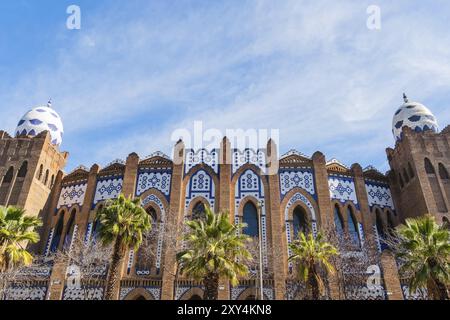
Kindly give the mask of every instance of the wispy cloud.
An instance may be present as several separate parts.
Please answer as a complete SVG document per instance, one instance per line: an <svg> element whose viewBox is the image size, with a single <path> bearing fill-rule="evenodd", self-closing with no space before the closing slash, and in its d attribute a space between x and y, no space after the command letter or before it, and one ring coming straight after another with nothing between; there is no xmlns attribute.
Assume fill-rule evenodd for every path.
<svg viewBox="0 0 450 320"><path fill-rule="evenodd" d="M64 121L66 132L63 147L72 153L69 168L79 164L105 163L134 151L144 155L160 149L170 153L172 131L181 127L191 128L194 120L202 120L207 128L279 128L281 135L281 152L293 148L309 154L321 149L329 158L336 157L347 163L360 162L363 166L372 163L383 170L387 169L384 148L392 144L391 123L393 112L401 103L401 95L406 89L412 99L427 103L443 124L449 123L450 117L445 98L449 97L450 75L450 36L446 27L450 4L443 1L435 1L427 7L418 1L378 1L382 11L382 30L373 32L366 27L368 1L256 1L196 2L186 1L177 3L136 1L106 6L97 12L84 13L83 29L74 35L65 30L57 32L57 59L23 72L19 80L0 92L0 101L7 101L11 108L0 110L0 115L11 131L29 103L45 102L50 94Z"/></svg>

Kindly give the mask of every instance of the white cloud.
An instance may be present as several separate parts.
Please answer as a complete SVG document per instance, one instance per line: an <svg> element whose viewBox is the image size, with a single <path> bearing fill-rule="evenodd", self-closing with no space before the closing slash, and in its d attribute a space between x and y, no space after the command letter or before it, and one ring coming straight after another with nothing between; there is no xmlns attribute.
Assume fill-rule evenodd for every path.
<svg viewBox="0 0 450 320"><path fill-rule="evenodd" d="M20 81L0 95L15 111L1 109L0 114L11 129L24 110L22 106L48 99L50 93L54 99L55 106L65 119L66 136L71 143L63 146L73 152L72 167L79 164L73 161L105 163L114 158L136 151L143 155L159 149L170 152L170 132L181 127L191 127L194 120L203 120L207 126L221 129L232 128L280 128L282 152L294 148L309 154L322 149L329 158L336 157L347 163L361 161L363 166L372 162L383 170L387 169L384 148L393 143L390 130L392 114L401 103L401 95L405 89L412 99L425 102L438 92L448 92L450 72L448 61L450 46L445 14L449 12L449 4L443 3L439 11L416 10L410 1L391 2L380 1L383 22L381 31L371 31L366 28L368 2L340 1L259 1L204 5L200 8L145 5L137 11L124 5L111 9L107 15L99 13L86 22L73 43L63 48L58 60L25 73ZM443 102L429 107L442 117L440 123L449 123L450 117ZM115 128L120 132L89 140L82 132L104 130L113 133Z"/></svg>

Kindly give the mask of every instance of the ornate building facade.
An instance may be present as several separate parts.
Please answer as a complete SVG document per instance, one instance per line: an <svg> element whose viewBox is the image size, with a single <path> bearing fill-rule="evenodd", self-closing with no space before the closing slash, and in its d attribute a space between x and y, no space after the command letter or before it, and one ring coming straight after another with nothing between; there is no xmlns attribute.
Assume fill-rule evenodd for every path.
<svg viewBox="0 0 450 320"><path fill-rule="evenodd" d="M32 248L37 254L49 257L58 251L70 250L75 238L80 238L87 243L95 237L95 215L104 203L122 193L127 196L138 197L155 222L157 233L152 258L140 262L141 253L131 250L123 264L121 287L116 296L121 299L194 299L202 296L202 284L179 276L177 272L173 231L167 226L179 226L206 205L216 211L229 211L231 221L248 223L248 234L261 238L264 270L264 299L294 299L298 292L288 289L292 266L287 262L289 254L288 244L292 242L299 230L308 230L314 233L331 228L348 237L355 245L354 255L372 242L377 251L381 280L376 289L370 290L363 286L343 293L336 278L328 278L329 296L333 299L418 299L422 293L412 296L398 274L396 260L384 248L382 240L389 230L408 218L430 213L441 223L450 220L450 127L438 132L437 121L430 111L420 103L409 102L405 96L405 102L394 115L393 128L396 146L386 150L391 170L384 175L372 167L362 168L358 163L348 167L336 160L327 161L324 154L317 152L310 157L291 151L277 159L278 169L276 174L265 175L269 155L277 154L277 146L270 140L264 150L234 150L226 137L216 150L199 150L185 149L183 141L177 142L172 158L160 152L141 158L135 153L130 154L125 161L117 160L102 168L96 164L89 169L81 166L67 174L62 172L69 154L59 151L63 133L62 120L50 106L34 108L21 119L14 136L0 130L0 205L24 207L28 214L42 217L45 226L40 230L41 242ZM68 285L70 274L67 264L53 261L40 271L37 280L11 288L9 299L51 299L55 300L102 299L107 268L99 268L100 276L93 281L83 281L79 289ZM258 281L252 277L242 280L238 288L221 281L220 299L251 299L257 296Z"/></svg>

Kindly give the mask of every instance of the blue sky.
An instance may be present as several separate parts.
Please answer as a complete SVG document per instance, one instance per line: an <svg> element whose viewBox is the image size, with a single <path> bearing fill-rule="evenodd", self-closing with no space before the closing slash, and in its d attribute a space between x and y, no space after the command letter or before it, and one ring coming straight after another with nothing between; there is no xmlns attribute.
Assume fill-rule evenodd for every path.
<svg viewBox="0 0 450 320"><path fill-rule="evenodd" d="M194 120L202 120L207 128L280 129L280 153L295 149L309 155L320 149L329 159L337 158L348 165L358 161L363 167L372 164L385 172L388 168L384 151L394 143L391 131L392 115L402 102L402 93L406 91L411 100L422 102L432 110L442 128L450 123L450 34L448 30L450 2L446 0L423 1L415 0L379 1L312 1L290 0L219 1L75 0L1 0L0 8L0 127L12 133L20 117L33 106L44 104L51 96L53 105L64 120L65 134L61 149L71 152L67 171L79 165L104 164L135 151L143 157L155 151L172 152L171 132L179 128L192 128ZM66 8L72 4L80 5L82 13L82 30L68 30ZM381 31L368 30L366 7L375 3L381 7Z"/></svg>

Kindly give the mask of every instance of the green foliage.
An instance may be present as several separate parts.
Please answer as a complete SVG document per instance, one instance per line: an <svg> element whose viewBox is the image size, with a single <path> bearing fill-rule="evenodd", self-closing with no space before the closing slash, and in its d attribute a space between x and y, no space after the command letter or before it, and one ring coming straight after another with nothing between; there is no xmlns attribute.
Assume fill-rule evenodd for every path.
<svg viewBox="0 0 450 320"><path fill-rule="evenodd" d="M119 239L121 245L126 248L134 247L137 251L143 240L143 234L151 229L151 218L145 210L141 206L141 200L138 198L134 199L128 198L121 194L118 198L107 202L105 207L98 214L97 219L100 223L98 232L102 243L106 245L113 244Z"/></svg>
<svg viewBox="0 0 450 320"><path fill-rule="evenodd" d="M205 208L206 215L204 220L189 221L185 223L189 227L189 232L184 238L185 244L187 249L177 254L177 259L180 265L180 272L199 280L204 280L212 275L224 277L230 280L232 285L235 286L239 283L238 278L247 275L249 271L247 266L244 261L253 259L246 247L246 243L252 241L248 236L242 234L242 230L245 225L241 224L235 225L230 222L228 213L226 212L215 214L209 208Z"/></svg>
<svg viewBox="0 0 450 320"><path fill-rule="evenodd" d="M296 263L299 279L306 284L309 290L313 291L313 298L318 300L318 296L324 293L324 282L321 275L321 270L322 270L332 274L336 271L329 259L333 256L339 254L337 249L329 243L324 240L323 235L319 233L315 238L311 233L306 236L304 233L300 233L298 239L289 244L292 254L289 258L289 261Z"/></svg>
<svg viewBox="0 0 450 320"><path fill-rule="evenodd" d="M29 243L37 243L39 240L39 235L34 229L42 225L41 219L25 215L25 210L13 207L0 207L0 271L5 271L17 265L29 265L33 262L33 257L30 252L28 252L25 246Z"/></svg>
<svg viewBox="0 0 450 320"><path fill-rule="evenodd" d="M450 247L450 231L444 226L439 226L433 217L428 215L414 219L407 219L404 225L399 226L396 231L397 240L397 244L394 249L397 257L401 260L403 264L400 269L401 274L407 274L409 279L409 288L411 293L420 288L427 288L430 295L435 298L440 299L447 298L445 286L449 286L450 269L449 271Z"/></svg>

